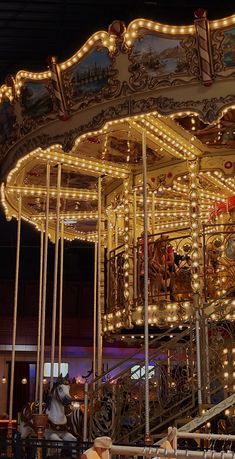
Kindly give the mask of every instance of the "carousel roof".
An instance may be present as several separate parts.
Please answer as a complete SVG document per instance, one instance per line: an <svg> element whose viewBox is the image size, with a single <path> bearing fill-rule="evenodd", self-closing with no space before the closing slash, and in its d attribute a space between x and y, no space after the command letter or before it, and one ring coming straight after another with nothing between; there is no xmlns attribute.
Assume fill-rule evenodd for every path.
<svg viewBox="0 0 235 459"><path fill-rule="evenodd" d="M19 197L22 196L22 217L40 229L45 221L46 197L47 192L46 171L48 161L50 169L49 236L54 240L58 189L57 178L58 164L61 164L60 205L60 217L64 222L66 239L97 240L98 199L98 178L102 176L102 185L107 208L111 208L119 215L123 214L120 198L120 183L129 177L133 176L133 186L141 196L142 178L142 136L145 131L146 137L149 194L155 193L157 230L176 229L189 224L188 198L189 172L188 162L200 158L200 190L202 221L207 222L214 206L232 196L235 189L233 153L235 138L235 99L231 89L233 74L234 24L235 16L210 22L214 55L212 60L209 42L207 53L208 65L203 67L197 38L202 33L198 23L207 19L204 10L198 10L194 24L182 26L173 26L143 19L134 20L126 27L121 21L114 21L107 31L96 32L71 56L59 64L55 58L50 59L49 67L38 73L20 69L15 76L9 76L0 90L0 103L2 152L1 157L2 199L7 218L18 217ZM142 217L142 200L138 197L137 216Z"/></svg>

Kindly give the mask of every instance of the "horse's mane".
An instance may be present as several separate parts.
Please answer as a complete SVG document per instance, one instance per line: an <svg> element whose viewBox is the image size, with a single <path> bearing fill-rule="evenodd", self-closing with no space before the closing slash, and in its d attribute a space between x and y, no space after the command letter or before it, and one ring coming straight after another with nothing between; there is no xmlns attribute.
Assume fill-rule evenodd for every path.
<svg viewBox="0 0 235 459"><path fill-rule="evenodd" d="M62 374L62 372L58 377L56 381L54 382L53 387L55 386L56 387L59 385L69 385L70 383L69 377L68 373L64 378Z"/></svg>

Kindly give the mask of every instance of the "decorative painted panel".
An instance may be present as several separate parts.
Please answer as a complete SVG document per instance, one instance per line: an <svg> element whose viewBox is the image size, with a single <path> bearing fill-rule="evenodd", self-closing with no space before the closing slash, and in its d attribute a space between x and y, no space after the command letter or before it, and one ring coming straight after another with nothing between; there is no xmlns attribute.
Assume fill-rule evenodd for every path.
<svg viewBox="0 0 235 459"><path fill-rule="evenodd" d="M22 88L21 93L21 101L24 114L28 117L37 118L45 115L53 111L53 102L48 86L45 82L40 82L42 83L36 82L26 81Z"/></svg>
<svg viewBox="0 0 235 459"><path fill-rule="evenodd" d="M86 98L94 98L103 88L109 84L109 79L113 73L112 67L113 61L107 48L103 48L99 49L95 49L78 63L63 74L63 78L65 86L65 91L70 105L74 104L75 101L80 101Z"/></svg>
<svg viewBox="0 0 235 459"><path fill-rule="evenodd" d="M171 73L180 74L188 74L188 64L186 58L185 51L181 45L181 40L161 37L153 35L147 34L143 39L138 42L135 42L132 52L132 56L135 60L136 64L142 65L148 72L152 76L173 74Z"/></svg>
<svg viewBox="0 0 235 459"><path fill-rule="evenodd" d="M235 28L233 28L224 31L225 38L223 46L224 48L224 63L225 67L234 67L235 65Z"/></svg>

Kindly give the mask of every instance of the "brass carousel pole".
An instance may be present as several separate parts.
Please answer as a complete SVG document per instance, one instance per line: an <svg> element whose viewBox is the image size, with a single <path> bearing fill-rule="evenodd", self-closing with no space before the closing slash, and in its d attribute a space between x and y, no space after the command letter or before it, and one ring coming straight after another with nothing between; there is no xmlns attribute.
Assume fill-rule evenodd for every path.
<svg viewBox="0 0 235 459"><path fill-rule="evenodd" d="M138 261L137 254L137 237L136 232L137 224L137 220L136 216L137 212L137 201L136 190L134 190L133 195L133 251L134 249L133 256L133 276L134 274L133 283L133 297L135 302L136 300L138 295L137 290L137 259Z"/></svg>
<svg viewBox="0 0 235 459"><path fill-rule="evenodd" d="M21 227L22 200L21 195L19 195L18 212L17 238L16 253L16 265L15 278L14 301L13 326L12 337L12 343L11 366L10 386L9 405L9 414L8 433L8 437L12 439L12 425L13 409L14 387L14 378L15 364L16 342L16 332L17 320L18 298L19 272L20 249Z"/></svg>
<svg viewBox="0 0 235 459"><path fill-rule="evenodd" d="M144 217L144 339L145 361L145 443L148 443L150 440L150 433L149 410L149 344L148 307L148 217L147 194L147 168L146 145L146 133L147 132L143 131L142 136L142 147L143 169L143 195Z"/></svg>
<svg viewBox="0 0 235 459"><path fill-rule="evenodd" d="M152 230L152 234L156 233L155 232L155 193L156 192L152 191L152 223L151 221L152 225L151 223Z"/></svg>
<svg viewBox="0 0 235 459"><path fill-rule="evenodd" d="M56 220L55 243L55 247L54 270L54 274L53 297L53 301L52 324L52 330L51 353L51 366L50 385L50 389L52 389L54 377L54 372L55 350L55 343L56 325L57 293L58 268L59 241L59 237L60 215L60 199L61 177L61 165L59 162L57 173L57 193L56 216Z"/></svg>
<svg viewBox="0 0 235 459"><path fill-rule="evenodd" d="M98 302L97 313L97 352L98 356L97 363L98 376L101 376L102 372L102 321L101 298L101 225L102 213L101 204L102 178L101 175L98 179L98 235L97 258L98 262L97 277L97 298Z"/></svg>
<svg viewBox="0 0 235 459"><path fill-rule="evenodd" d="M96 377L96 354L97 348L96 350L97 335L96 330L97 332L97 250L98 252L97 242L95 242L94 247L94 298L93 319L93 381ZM95 388L95 382L93 388L94 390Z"/></svg>
<svg viewBox="0 0 235 459"><path fill-rule="evenodd" d="M106 284L107 288L106 289L106 304L109 304L110 298L110 294L113 288L111 287L110 289L110 279L114 276L110 276L110 271L113 267L111 266L110 253L112 249L112 246L113 230L110 216L111 214L110 209L106 208L107 218L107 269L106 274L107 272Z"/></svg>
<svg viewBox="0 0 235 459"><path fill-rule="evenodd" d="M64 222L62 219L61 226L61 237L60 242L61 240L60 247L60 280L59 301L59 330L58 349L58 374L62 373L61 372L62 351L62 323L63 303L63 274L64 254Z"/></svg>
<svg viewBox="0 0 235 459"><path fill-rule="evenodd" d="M118 216L116 212L115 223L115 248L119 247L118 246Z"/></svg>
<svg viewBox="0 0 235 459"><path fill-rule="evenodd" d="M44 250L43 275L43 284L42 307L42 313L41 336L41 345L40 366L40 370L39 393L39 414L42 415L43 409L43 387L44 365L45 341L46 304L47 282L47 269L48 247L48 232L49 214L49 210L50 194L49 196L50 188L50 165L51 164L47 163L46 174L46 214L45 227Z"/></svg>
<svg viewBox="0 0 235 459"><path fill-rule="evenodd" d="M97 328L98 330L97 317L98 312L97 309L97 274L98 248L98 244L96 241L94 244L94 281L93 304L93 355L92 359L93 381L95 381L97 374L96 375L97 363ZM84 390L85 388L84 403L84 410L83 431L83 441L87 441L88 421L88 384L86 380ZM92 383L93 399L94 401L95 399L96 381ZM89 422L91 423L92 416L90 412ZM94 404L90 403L90 409L93 410L93 405ZM99 296L98 299L99 302Z"/></svg>
<svg viewBox="0 0 235 459"><path fill-rule="evenodd" d="M210 364L209 347L208 328L208 321L207 317L204 317L204 324L205 342L206 360L206 396L207 400L206 400L208 404L211 404L210 387Z"/></svg>
<svg viewBox="0 0 235 459"><path fill-rule="evenodd" d="M41 328L41 324L42 302L42 290L43 268L43 245L44 239L43 224L41 229L40 246L40 264L39 285L39 294L38 315L38 329L37 348L37 352L36 373L35 394L35 401L38 401L39 385L40 362L40 350Z"/></svg>

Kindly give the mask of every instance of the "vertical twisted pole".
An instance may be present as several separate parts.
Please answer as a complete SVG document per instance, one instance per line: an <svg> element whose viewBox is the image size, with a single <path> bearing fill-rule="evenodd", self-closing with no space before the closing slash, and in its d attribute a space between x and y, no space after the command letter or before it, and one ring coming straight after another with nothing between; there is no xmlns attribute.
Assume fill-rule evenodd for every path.
<svg viewBox="0 0 235 459"><path fill-rule="evenodd" d="M210 38L209 23L207 19L207 13L205 9L200 8L194 12L195 18L196 18L194 22L198 47L199 61L201 77L202 83L206 86L212 85L213 79L213 62Z"/></svg>
<svg viewBox="0 0 235 459"><path fill-rule="evenodd" d="M156 192L152 191L152 226L151 224L152 228L152 234L156 233L155 232L155 193Z"/></svg>
<svg viewBox="0 0 235 459"><path fill-rule="evenodd" d="M133 252L133 273L134 277L133 282L134 286L133 289L133 293L134 301L136 301L138 296L137 285L137 271L138 273L137 266L138 261L137 252L137 233L136 235L137 220L136 216L137 212L137 201L136 190L134 190L133 197Z"/></svg>
<svg viewBox="0 0 235 459"><path fill-rule="evenodd" d="M148 225L147 192L147 167L146 144L146 133L147 132L143 131L142 136L142 147L143 169L143 195L144 217L144 339L145 361L145 442L148 443L150 439L150 433L149 410L149 341L148 310Z"/></svg>
<svg viewBox="0 0 235 459"><path fill-rule="evenodd" d="M211 403L210 388L210 362L209 347L208 328L208 320L205 316L205 339L206 357L206 376L207 394L207 403L209 404Z"/></svg>
<svg viewBox="0 0 235 459"><path fill-rule="evenodd" d="M110 293L111 289L110 288L110 280L113 276L111 275L110 277L110 272L112 268L112 264L110 260L110 253L112 249L112 226L110 218L110 211L111 210L107 209L107 267L106 274L107 272L106 284L107 288L106 289L106 304L109 304L110 300L111 302Z"/></svg>
<svg viewBox="0 0 235 459"><path fill-rule="evenodd" d="M44 365L45 341L45 330L46 308L46 304L47 282L47 269L48 247L48 228L49 218L50 186L50 165L51 164L47 163L46 174L46 213L45 228L44 251L43 274L43 284L42 307L42 313L41 336L41 343L40 366L40 370L39 393L39 414L42 414L43 404L43 387Z"/></svg>
<svg viewBox="0 0 235 459"><path fill-rule="evenodd" d="M40 361L40 347L41 331L42 299L42 290L43 268L43 247L44 237L43 226L41 230L40 245L40 263L39 284L39 294L38 315L38 329L37 348L37 352L36 373L35 394L35 401L39 400L38 399L39 387Z"/></svg>
<svg viewBox="0 0 235 459"><path fill-rule="evenodd" d="M64 222L62 219L61 226L61 233L60 254L60 280L59 301L59 329L58 350L58 374L62 373L61 372L62 351L62 324L63 304L63 274L64 254Z"/></svg>
<svg viewBox="0 0 235 459"><path fill-rule="evenodd" d="M63 85L61 84L61 80L60 69L57 63L57 59L54 55L49 58L49 63L51 74L51 80L54 93L56 102L58 108L59 116L60 119L66 121L68 118L68 110L67 110L65 98L63 92Z"/></svg>
<svg viewBox="0 0 235 459"><path fill-rule="evenodd" d="M101 298L101 225L102 213L101 205L102 179L100 176L98 179L98 236L97 257L98 261L97 278L97 297L98 301L97 314L97 346L98 360L97 362L98 376L101 376L102 372L102 321Z"/></svg>
<svg viewBox="0 0 235 459"><path fill-rule="evenodd" d="M52 389L54 377L54 371L55 349L55 339L56 329L57 295L58 266L59 242L59 237L60 215L60 199L61 177L61 165L59 162L57 173L57 193L56 216L56 220L55 243L55 248L54 269L54 273L53 296L53 301L52 324L52 330L51 353L51 366L50 385L50 389Z"/></svg>
<svg viewBox="0 0 235 459"><path fill-rule="evenodd" d="M21 225L22 200L21 194L19 197L18 212L17 238L16 253L16 266L15 277L14 300L14 307L13 320L12 343L11 366L10 392L9 401L9 427L11 431L12 429L13 404L14 392L14 378L15 364L16 332L17 320L18 298L19 271L20 249Z"/></svg>
<svg viewBox="0 0 235 459"><path fill-rule="evenodd" d="M201 361L200 340L200 312L198 306L198 295L194 297L194 302L193 302L195 310L195 317L196 321L195 325L196 345L196 352L197 372L197 385L198 399L199 413L201 414L202 408L201 410L202 404L202 386L201 365Z"/></svg>
<svg viewBox="0 0 235 459"><path fill-rule="evenodd" d="M97 244L95 241L94 248L94 290L93 319L93 380L95 380L96 376L96 354L97 348L96 350L97 334L97 284L97 255L98 247L97 249ZM95 384L94 382L93 389L95 389Z"/></svg>

